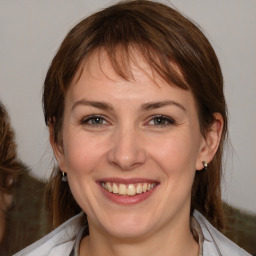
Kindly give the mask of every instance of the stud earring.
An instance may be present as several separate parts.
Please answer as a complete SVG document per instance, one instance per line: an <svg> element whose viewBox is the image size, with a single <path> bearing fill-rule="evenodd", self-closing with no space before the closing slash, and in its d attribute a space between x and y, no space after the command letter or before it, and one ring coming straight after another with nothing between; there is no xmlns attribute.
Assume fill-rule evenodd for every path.
<svg viewBox="0 0 256 256"><path fill-rule="evenodd" d="M202 170L207 171L207 169L208 165L206 161L202 161L204 168L204 169Z"/></svg>
<svg viewBox="0 0 256 256"><path fill-rule="evenodd" d="M67 180L67 173L63 172L61 172L62 174L62 182L67 182L68 178Z"/></svg>

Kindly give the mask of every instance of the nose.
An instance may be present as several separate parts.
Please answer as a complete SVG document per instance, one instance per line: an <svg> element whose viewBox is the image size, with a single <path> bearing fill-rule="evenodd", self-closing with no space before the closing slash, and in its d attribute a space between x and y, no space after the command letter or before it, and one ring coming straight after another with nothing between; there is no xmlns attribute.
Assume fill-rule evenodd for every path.
<svg viewBox="0 0 256 256"><path fill-rule="evenodd" d="M137 130L130 128L125 129L119 128L114 132L111 143L112 145L108 153L108 159L109 163L125 171L134 169L142 165L146 162L147 156L143 141Z"/></svg>

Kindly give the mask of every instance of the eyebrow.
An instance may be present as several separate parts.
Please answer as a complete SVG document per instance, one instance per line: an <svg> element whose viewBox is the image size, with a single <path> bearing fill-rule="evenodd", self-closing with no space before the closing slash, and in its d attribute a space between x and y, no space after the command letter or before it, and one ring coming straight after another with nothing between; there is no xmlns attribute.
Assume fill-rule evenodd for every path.
<svg viewBox="0 0 256 256"><path fill-rule="evenodd" d="M141 108L139 108L143 111L146 111L163 107L170 105L172 105L176 106L182 110L186 112L186 110L184 106L177 102L170 100L166 100L168 101L152 102L142 104ZM73 111L76 107L80 105L85 106L90 106L101 109L102 110L113 110L113 106L110 104L103 102L93 101L89 101L82 99L83 100L79 100L74 103L71 109Z"/></svg>
<svg viewBox="0 0 256 256"><path fill-rule="evenodd" d="M76 107L80 105L85 106L90 106L104 110L113 110L112 104L111 106L110 104L103 102L91 101L83 100L85 99L77 101L76 101L73 105L71 109L73 111Z"/></svg>
<svg viewBox="0 0 256 256"><path fill-rule="evenodd" d="M166 100L168 101L152 102L146 103L141 106L141 110L145 111L153 109L155 109L163 107L170 105L172 105L176 106L182 110L186 112L186 110L184 106L177 102L170 100Z"/></svg>

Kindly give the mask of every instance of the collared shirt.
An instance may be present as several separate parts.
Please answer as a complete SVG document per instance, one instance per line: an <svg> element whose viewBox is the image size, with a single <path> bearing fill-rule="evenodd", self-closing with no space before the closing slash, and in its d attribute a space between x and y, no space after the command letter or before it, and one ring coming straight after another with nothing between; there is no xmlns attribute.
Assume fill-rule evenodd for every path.
<svg viewBox="0 0 256 256"><path fill-rule="evenodd" d="M191 226L191 230L194 237L197 242L198 242L199 246L199 252L198 256L203 256L203 241L204 239L202 231L200 226L196 219L193 217L191 217L191 222L190 220ZM85 227L81 229L75 240L74 246L69 256L79 256L79 250L81 241L84 236Z"/></svg>
<svg viewBox="0 0 256 256"><path fill-rule="evenodd" d="M74 248L74 253L79 253L79 245L84 233L84 227L82 227L81 222L83 218L83 213L80 213L69 220L43 238L26 248L14 255L15 256L69 256ZM193 214L197 224L192 224L192 228L193 232L198 235L198 240L200 248L200 256L250 256L247 252L235 244L227 238L217 230L207 221L205 217L195 210Z"/></svg>

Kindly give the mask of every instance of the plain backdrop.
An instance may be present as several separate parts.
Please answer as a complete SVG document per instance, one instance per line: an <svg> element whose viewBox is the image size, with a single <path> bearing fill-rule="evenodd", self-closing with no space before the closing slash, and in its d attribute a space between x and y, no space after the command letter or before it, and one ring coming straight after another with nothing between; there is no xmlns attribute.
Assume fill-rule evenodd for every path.
<svg viewBox="0 0 256 256"><path fill-rule="evenodd" d="M44 124L41 100L42 86L48 66L56 51L67 32L81 19L94 12L115 2L107 0L19 0L0 0L0 99L6 106L10 115L12 125L15 129L19 155L22 160L32 169L32 174L41 179L46 179L50 173L53 165L53 157L48 141L48 132ZM250 212L256 213L256 119L256 85L256 0L174 0L166 3L173 5L197 23L203 30L213 45L219 58L223 71L225 83L225 93L229 109L229 131L230 143L226 150L224 165L225 177L223 184L223 198L233 205Z"/></svg>

